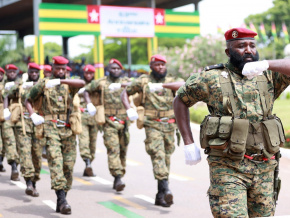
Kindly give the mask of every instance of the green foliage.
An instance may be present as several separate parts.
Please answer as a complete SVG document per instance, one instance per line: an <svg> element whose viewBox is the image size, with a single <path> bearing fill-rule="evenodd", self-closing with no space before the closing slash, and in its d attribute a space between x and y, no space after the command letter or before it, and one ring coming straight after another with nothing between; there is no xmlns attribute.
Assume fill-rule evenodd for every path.
<svg viewBox="0 0 290 218"><path fill-rule="evenodd" d="M203 104L201 105L196 107L196 106L191 107L190 110L190 121L196 123L200 124L203 120L205 116L209 114L207 107L205 104Z"/></svg>
<svg viewBox="0 0 290 218"><path fill-rule="evenodd" d="M53 58L51 57L58 56L62 55L62 47L56 43L54 42L48 42L44 44L44 57L48 56L50 61Z"/></svg>
<svg viewBox="0 0 290 218"><path fill-rule="evenodd" d="M158 38L158 46L161 47L171 48L174 47L183 47L186 42L186 39L184 38L171 38L163 37L165 38L161 37L163 38Z"/></svg>
<svg viewBox="0 0 290 218"><path fill-rule="evenodd" d="M180 77L186 79L195 73L201 72L206 66L220 63L224 63L227 61L227 57L224 51L226 47L225 41L222 36L214 36L208 35L203 37L203 36L196 37L187 43L181 48L177 47L168 48L166 47L160 47L157 52L167 57L167 68L169 73L177 77Z"/></svg>

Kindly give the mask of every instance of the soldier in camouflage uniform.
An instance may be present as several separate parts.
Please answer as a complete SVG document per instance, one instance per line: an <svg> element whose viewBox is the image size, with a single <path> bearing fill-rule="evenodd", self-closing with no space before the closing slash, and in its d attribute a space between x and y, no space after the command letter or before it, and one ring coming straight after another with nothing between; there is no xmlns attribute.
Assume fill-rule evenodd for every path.
<svg viewBox="0 0 290 218"><path fill-rule="evenodd" d="M67 59L61 56L53 57L53 65L52 67L53 75L48 81L47 79L41 80L33 87L27 95L26 106L33 122L37 128L43 127L43 136L46 138L48 162L51 176L51 188L55 190L57 197L57 203L56 212L59 212L63 214L71 214L71 208L66 199L66 195L72 186L73 174L73 169L76 158L76 137L70 127L68 119L70 112L70 106L72 101L72 97L76 94L79 89L85 85L84 81L77 79L65 79ZM41 111L43 117L36 114L32 107L32 102L36 102L41 100Z"/></svg>
<svg viewBox="0 0 290 218"><path fill-rule="evenodd" d="M0 119L0 172L6 172L6 171L3 165L3 161L5 154L5 150L3 146L2 135L2 126L5 119L4 118L3 114L4 106L3 104L4 100L2 95L2 91L4 91L4 87L3 80L5 72L3 68L0 67L0 92L1 90L0 97L0 106L1 104L0 111L1 114Z"/></svg>
<svg viewBox="0 0 290 218"><path fill-rule="evenodd" d="M91 164L95 157L96 148L96 144L98 129L98 127L95 119L91 117L86 109L87 105L83 96L83 92L85 91L85 87L79 90L79 92L80 100L82 116L81 115L82 123L82 132L79 136L79 146L80 154L86 165L86 167L84 171L83 176L87 176L90 177L95 176L93 172L93 170ZM95 68L91 65L86 65L84 69L84 79L87 85L91 83L93 81L95 73ZM98 98L98 94L99 93L95 92L90 95L91 102L92 100L95 106L99 103L98 102L94 102L100 98Z"/></svg>
<svg viewBox="0 0 290 218"><path fill-rule="evenodd" d="M188 164L194 164L196 154L194 141L190 129L188 108L200 100L207 104L210 114L201 125L201 145L209 155L207 159L209 164L210 172L210 186L208 192L211 210L214 217L262 217L273 216L275 211L275 205L273 189L274 172L277 162L272 156L279 151L279 144L283 144L284 139L283 130L278 118L271 114L274 102L290 83L290 60L279 60L259 61L259 56L254 38L257 34L250 30L243 28L233 28L226 32L227 47L225 51L229 59L228 63L206 67L204 71L188 79L185 85L178 90L178 96L174 101L174 108L179 128L184 140L186 160ZM271 126L272 131L267 131L273 120L275 124ZM278 140L275 144L270 140ZM235 124L240 123L242 127Z"/></svg>
<svg viewBox="0 0 290 218"><path fill-rule="evenodd" d="M156 194L155 205L166 207L170 207L173 203L173 196L168 186L168 180L170 169L170 158L175 149L174 136L176 128L175 119L172 107L172 103L175 91L165 87L163 83L170 83L176 81L176 79L172 77L166 76L167 72L166 67L166 59L160 55L155 55L151 57L150 67L152 71L150 75L143 75L132 82L122 94L122 99L126 109L129 111L131 107L128 100L128 95L133 95L136 93L142 93L142 101L141 105L144 107L145 111L144 125L146 134L145 145L147 153L150 155L153 167L153 171L155 179L158 180L158 193ZM178 81L182 81L180 78Z"/></svg>
<svg viewBox="0 0 290 218"><path fill-rule="evenodd" d="M17 149L15 136L14 131L15 123L18 121L14 122L13 123L10 119L9 121L11 114L10 109L16 105L18 104L18 98L11 99L8 103L8 98L7 98L4 93L4 115L5 121L2 126L2 135L3 143L7 160L8 164L12 166L11 175L11 180L15 181L19 181L19 174L17 168L17 166L19 162L19 156L17 152ZM9 64L5 66L7 79L4 81L5 87L5 92L10 90L11 87L15 85L15 83L19 83L21 82L17 77L17 73L18 69L15 65L11 64Z"/></svg>
<svg viewBox="0 0 290 218"><path fill-rule="evenodd" d="M121 191L124 189L125 185L121 179L124 175L126 171L126 158L127 150L129 142L129 135L128 128L129 122L127 119L126 111L121 101L120 96L123 89L121 83L126 83L130 80L127 77L121 78L122 70L123 67L119 61L115 59L111 59L109 63L108 69L110 73L109 76L92 82L86 86L86 90L84 94L84 97L87 103L87 107L88 111L93 116L96 112L95 106L91 102L89 95L93 95L94 92L98 92L101 97L101 104L104 105L105 118L105 122L103 126L104 135L103 136L105 145L107 149L108 159L108 164L111 175L115 178L114 181L113 188L117 191ZM99 117L98 113L96 116Z"/></svg>
<svg viewBox="0 0 290 218"><path fill-rule="evenodd" d="M32 87L38 81L39 77L40 66L34 63L28 63L28 79L19 84L14 85L9 91L5 92L5 94L9 99L21 98L21 107L20 112L22 113L21 118L15 125L14 131L15 133L17 148L19 155L21 170L23 176L26 182L27 187L25 191L26 194L35 197L40 196L36 189L36 182L40 179L40 175L42 160L41 155L43 144L41 139L37 139L35 135L33 121L29 118L29 114L24 105L26 95Z"/></svg>

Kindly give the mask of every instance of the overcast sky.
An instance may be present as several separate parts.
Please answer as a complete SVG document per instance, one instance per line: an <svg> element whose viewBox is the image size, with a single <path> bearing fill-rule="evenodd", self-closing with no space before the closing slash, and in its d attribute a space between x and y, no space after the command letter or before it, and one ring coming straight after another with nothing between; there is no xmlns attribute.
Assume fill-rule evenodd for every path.
<svg viewBox="0 0 290 218"><path fill-rule="evenodd" d="M231 27L239 27L243 22L246 17L252 14L260 13L266 11L273 6L273 0L202 0L199 4L200 19L201 35L212 34L217 34L217 26L220 26L224 32ZM69 56L73 57L88 51L88 49L82 48L79 46L80 44L87 45L93 45L93 36L77 36L69 39ZM55 42L61 45L62 41L60 36L43 36L43 43L50 42ZM26 36L24 39L25 46L30 46L34 44L34 36ZM185 11L190 12L194 11L194 7L193 4L178 8L177 11Z"/></svg>

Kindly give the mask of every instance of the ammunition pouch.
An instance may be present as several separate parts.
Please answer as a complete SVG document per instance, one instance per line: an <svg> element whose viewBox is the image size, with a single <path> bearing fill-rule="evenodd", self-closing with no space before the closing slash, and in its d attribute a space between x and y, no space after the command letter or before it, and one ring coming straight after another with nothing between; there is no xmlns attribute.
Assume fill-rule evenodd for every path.
<svg viewBox="0 0 290 218"><path fill-rule="evenodd" d="M2 102L0 105L0 122L1 122L5 121L4 116L4 105Z"/></svg>
<svg viewBox="0 0 290 218"><path fill-rule="evenodd" d="M95 119L98 125L102 125L106 122L105 117L105 110L104 105L98 105L97 107L96 105L96 110Z"/></svg>
<svg viewBox="0 0 290 218"><path fill-rule="evenodd" d="M80 111L75 111L77 112L72 112L69 117L70 129L71 127L72 132L76 135L81 134L82 132L82 128L81 115Z"/></svg>
<svg viewBox="0 0 290 218"><path fill-rule="evenodd" d="M12 103L9 108L9 109L11 113L11 117L10 119L12 123L16 123L20 121L21 119L21 105L18 103Z"/></svg>
<svg viewBox="0 0 290 218"><path fill-rule="evenodd" d="M42 124L35 126L35 136L37 139L41 139L44 138L44 125L42 122Z"/></svg>
<svg viewBox="0 0 290 218"><path fill-rule="evenodd" d="M142 106L138 106L137 109L138 116L137 123L136 121L137 127L138 129L142 129L144 126L144 122L145 108Z"/></svg>

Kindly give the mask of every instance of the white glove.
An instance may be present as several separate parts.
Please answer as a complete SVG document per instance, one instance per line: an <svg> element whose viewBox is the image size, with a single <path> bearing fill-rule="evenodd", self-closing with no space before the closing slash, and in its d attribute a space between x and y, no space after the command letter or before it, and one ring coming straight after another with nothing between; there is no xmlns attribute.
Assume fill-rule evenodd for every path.
<svg viewBox="0 0 290 218"><path fill-rule="evenodd" d="M78 94L83 94L85 91L85 87L81 88L78 92Z"/></svg>
<svg viewBox="0 0 290 218"><path fill-rule="evenodd" d="M27 89L33 86L33 82L24 82L22 86L23 89Z"/></svg>
<svg viewBox="0 0 290 218"><path fill-rule="evenodd" d="M262 75L263 71L267 70L269 67L268 61L266 60L263 61L249 62L245 64L243 70L242 69L242 74L248 78L249 80L256 76L261 75Z"/></svg>
<svg viewBox="0 0 290 218"><path fill-rule="evenodd" d="M36 124L36 126L41 124L44 123L44 118L41 116L35 113L33 113L30 117L32 120L34 124L35 126Z"/></svg>
<svg viewBox="0 0 290 218"><path fill-rule="evenodd" d="M5 120L9 120L11 116L11 113L8 108L5 108L4 111L4 118Z"/></svg>
<svg viewBox="0 0 290 218"><path fill-rule="evenodd" d="M92 103L88 103L90 104L87 104L87 109L90 115L93 116L96 114L96 108Z"/></svg>
<svg viewBox="0 0 290 218"><path fill-rule="evenodd" d="M162 85L164 84L160 83L150 83L152 82L148 83L148 85L151 93L152 92L158 91L163 89Z"/></svg>
<svg viewBox="0 0 290 218"><path fill-rule="evenodd" d="M195 165L201 161L200 150L198 146L194 143L188 145L184 145L185 161L186 164L189 165Z"/></svg>
<svg viewBox="0 0 290 218"><path fill-rule="evenodd" d="M60 79L52 79L47 82L45 87L47 88L51 88L56 86L59 85L60 85Z"/></svg>
<svg viewBox="0 0 290 218"><path fill-rule="evenodd" d="M5 85L5 90L8 90L8 92L11 88L12 87L15 85L15 82L7 82Z"/></svg>
<svg viewBox="0 0 290 218"><path fill-rule="evenodd" d="M138 118L138 113L132 108L131 108L126 111L127 113L128 118L132 121L139 119Z"/></svg>
<svg viewBox="0 0 290 218"><path fill-rule="evenodd" d="M121 87L121 83L111 83L108 88L111 90L109 91L115 91L120 89Z"/></svg>

